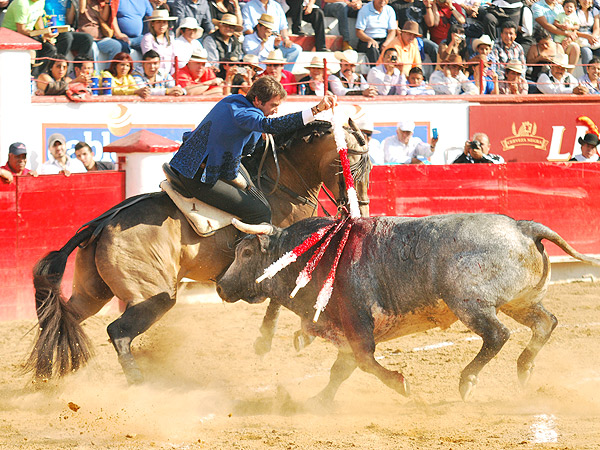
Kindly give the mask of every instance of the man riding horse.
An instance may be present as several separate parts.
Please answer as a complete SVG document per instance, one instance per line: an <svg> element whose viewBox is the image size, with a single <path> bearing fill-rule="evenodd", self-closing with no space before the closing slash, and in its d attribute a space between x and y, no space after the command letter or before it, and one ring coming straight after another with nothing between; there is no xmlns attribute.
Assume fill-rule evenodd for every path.
<svg viewBox="0 0 600 450"><path fill-rule="evenodd" d="M287 95L282 85L272 77L266 76L257 80L251 87L246 96L240 95L230 95L218 102L193 132L185 132L182 145L170 162L170 166L191 195L210 205L240 217L244 222L254 224L271 223L271 208L263 193L254 186L247 172L240 162L242 157L251 154L263 133L276 134L298 130L314 120L316 114L331 108L336 104L336 97L330 94L326 95L316 106L306 110L274 118L267 117L275 114Z"/></svg>

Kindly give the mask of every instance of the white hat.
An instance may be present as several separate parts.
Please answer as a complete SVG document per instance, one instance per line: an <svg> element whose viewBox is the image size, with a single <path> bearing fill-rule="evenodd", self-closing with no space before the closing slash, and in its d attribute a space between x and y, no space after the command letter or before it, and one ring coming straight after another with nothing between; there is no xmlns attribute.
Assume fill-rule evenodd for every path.
<svg viewBox="0 0 600 450"><path fill-rule="evenodd" d="M257 55L251 54L245 54L242 61L246 65L251 66L254 70L258 72L262 72L264 69L258 65L259 63L259 59Z"/></svg>
<svg viewBox="0 0 600 450"><path fill-rule="evenodd" d="M397 123L397 129L408 132L414 132L415 127L415 123L412 121L408 120L404 120Z"/></svg>
<svg viewBox="0 0 600 450"><path fill-rule="evenodd" d="M154 10L153 9L152 14L149 18L144 20L145 22L152 21L164 20L165 21L172 21L177 20L177 17L175 17L169 16L169 11L168 11L164 9L157 9L159 10Z"/></svg>
<svg viewBox="0 0 600 450"><path fill-rule="evenodd" d="M477 48L481 45L487 45L491 47L493 46L493 42L491 38L487 35L482 35L482 36L478 38L473 41L472 46L473 51L477 52Z"/></svg>
<svg viewBox="0 0 600 450"><path fill-rule="evenodd" d="M569 64L568 58L568 55L564 54L560 54L551 59L552 63L559 66L568 69L573 68L576 66Z"/></svg>
<svg viewBox="0 0 600 450"><path fill-rule="evenodd" d="M358 62L358 54L355 50L351 50L349 49L342 52L338 51L337 50L334 54L335 58L339 60L339 61L343 61L347 62L351 64L357 64Z"/></svg>
<svg viewBox="0 0 600 450"><path fill-rule="evenodd" d="M268 53L267 58L262 62L266 64L271 63L287 63L286 59L285 59L281 50L280 49L276 49Z"/></svg>
<svg viewBox="0 0 600 450"><path fill-rule="evenodd" d="M180 35L182 29L198 29L202 30L197 21L196 18L192 17L186 17L181 20L181 21L179 26L177 30L177 35Z"/></svg>
<svg viewBox="0 0 600 450"><path fill-rule="evenodd" d="M378 134L381 132L379 131L374 129L374 125L373 121L368 119L364 116L354 122L358 129L371 132L373 134Z"/></svg>
<svg viewBox="0 0 600 450"><path fill-rule="evenodd" d="M505 70L509 70L518 73L522 75L526 73L526 67L523 66L520 60L510 60L505 67Z"/></svg>
<svg viewBox="0 0 600 450"><path fill-rule="evenodd" d="M200 48L195 50L194 50L190 58L190 61L203 62L207 62L208 58L207 52L204 48Z"/></svg>

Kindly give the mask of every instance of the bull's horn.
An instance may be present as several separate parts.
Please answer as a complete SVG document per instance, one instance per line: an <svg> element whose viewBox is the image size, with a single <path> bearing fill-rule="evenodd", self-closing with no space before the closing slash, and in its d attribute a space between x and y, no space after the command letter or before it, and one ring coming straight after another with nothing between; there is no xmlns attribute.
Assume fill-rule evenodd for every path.
<svg viewBox="0 0 600 450"><path fill-rule="evenodd" d="M247 224L233 217L232 221L232 225L242 232L249 234L264 234L268 235L273 234L274 229L272 225L267 223L257 224L259 225L251 224Z"/></svg>
<svg viewBox="0 0 600 450"><path fill-rule="evenodd" d="M367 145L367 142L362 132L356 125L352 119L353 118L349 118L348 120L348 124L353 131L353 133L355 136L360 146L363 147Z"/></svg>

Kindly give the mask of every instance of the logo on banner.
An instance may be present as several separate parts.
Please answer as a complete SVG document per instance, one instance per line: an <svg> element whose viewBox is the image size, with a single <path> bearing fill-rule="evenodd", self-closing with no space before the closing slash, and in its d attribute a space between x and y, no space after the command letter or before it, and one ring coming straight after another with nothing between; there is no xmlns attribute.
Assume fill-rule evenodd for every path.
<svg viewBox="0 0 600 450"><path fill-rule="evenodd" d="M513 136L501 140L501 143L503 151L507 151L515 149L518 146L525 146L546 151L549 141L542 137L536 136L537 128L536 123L532 123L527 121L528 122L523 122L517 131L514 121L512 127Z"/></svg>

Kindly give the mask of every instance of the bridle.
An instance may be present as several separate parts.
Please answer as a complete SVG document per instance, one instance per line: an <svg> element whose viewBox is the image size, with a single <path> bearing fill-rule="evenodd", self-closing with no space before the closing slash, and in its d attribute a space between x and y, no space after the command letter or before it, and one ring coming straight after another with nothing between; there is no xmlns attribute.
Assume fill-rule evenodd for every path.
<svg viewBox="0 0 600 450"><path fill-rule="evenodd" d="M265 149L262 155L258 168L258 172L256 180L257 186L261 191L267 195L271 195L278 190L284 193L302 205L310 205L313 210L313 216L319 205L326 216L331 216L318 197L318 195L311 195L310 198L299 194L292 189L280 183L281 170L279 163L280 158L286 164L300 181L309 193L309 186L296 168L289 160L282 151L279 155L272 135L267 135ZM339 170L337 173L340 197L335 199L323 183L322 188L331 202L336 205L338 214L347 211L348 199L346 193L346 185L341 167L341 163L338 162ZM361 155L361 158L350 167L354 177L358 182L368 175L369 160L367 153L349 149L348 155ZM276 172L276 179L274 180L263 171L264 163L268 153L272 153ZM363 135L350 120L351 131L361 146L365 147L366 141ZM280 150L288 148L297 137L295 134L278 146ZM267 193L262 182L266 182L272 185L272 189ZM359 205L368 205L370 200L359 200Z"/></svg>

